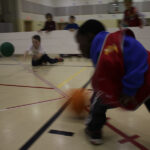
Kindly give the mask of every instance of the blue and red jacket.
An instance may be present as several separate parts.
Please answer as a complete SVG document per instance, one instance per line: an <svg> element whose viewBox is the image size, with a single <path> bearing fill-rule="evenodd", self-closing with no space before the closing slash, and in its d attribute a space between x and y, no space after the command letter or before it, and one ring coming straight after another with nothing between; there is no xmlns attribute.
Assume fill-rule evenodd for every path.
<svg viewBox="0 0 150 150"><path fill-rule="evenodd" d="M93 62L96 67L96 69L92 79L92 84L95 91L101 93L101 97L106 101L111 104L119 105L119 99L121 94L132 96L136 97L136 99L138 98L139 103L149 96L150 94L150 79L147 77L150 77L150 71L149 67L150 63L150 56L148 52L137 40L129 36L123 35L123 32L121 31L109 34L109 33L103 31L96 35L96 36L92 42L91 51L91 58ZM128 105L127 107L130 109L134 109L133 106L129 107ZM115 103L118 102L118 104Z"/></svg>

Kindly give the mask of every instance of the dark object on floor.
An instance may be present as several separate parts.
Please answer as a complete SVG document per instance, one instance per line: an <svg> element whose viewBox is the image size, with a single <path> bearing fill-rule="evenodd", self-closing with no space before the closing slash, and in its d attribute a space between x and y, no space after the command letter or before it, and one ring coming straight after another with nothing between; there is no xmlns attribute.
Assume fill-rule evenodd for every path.
<svg viewBox="0 0 150 150"><path fill-rule="evenodd" d="M75 134L72 132L63 131L57 130L50 130L49 133L61 135L68 136L73 136Z"/></svg>

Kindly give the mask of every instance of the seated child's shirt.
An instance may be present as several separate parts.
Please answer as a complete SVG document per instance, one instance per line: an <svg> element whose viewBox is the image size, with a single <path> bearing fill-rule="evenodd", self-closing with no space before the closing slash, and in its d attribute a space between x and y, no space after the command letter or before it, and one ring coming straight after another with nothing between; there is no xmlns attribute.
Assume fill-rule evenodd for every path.
<svg viewBox="0 0 150 150"><path fill-rule="evenodd" d="M33 56L37 56L39 54L45 54L45 51L42 49L41 44L37 50L32 44L29 49L28 48L27 52L32 52Z"/></svg>

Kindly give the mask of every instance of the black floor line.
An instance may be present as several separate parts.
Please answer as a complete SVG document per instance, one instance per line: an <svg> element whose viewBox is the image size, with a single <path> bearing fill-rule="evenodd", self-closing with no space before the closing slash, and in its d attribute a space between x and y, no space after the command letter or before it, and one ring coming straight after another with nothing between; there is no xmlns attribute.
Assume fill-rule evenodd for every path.
<svg viewBox="0 0 150 150"><path fill-rule="evenodd" d="M65 102L59 110L45 123L32 137L18 150L28 150L35 142L47 129L48 128L52 125L52 124L61 114L69 104L71 102L68 101L66 102Z"/></svg>

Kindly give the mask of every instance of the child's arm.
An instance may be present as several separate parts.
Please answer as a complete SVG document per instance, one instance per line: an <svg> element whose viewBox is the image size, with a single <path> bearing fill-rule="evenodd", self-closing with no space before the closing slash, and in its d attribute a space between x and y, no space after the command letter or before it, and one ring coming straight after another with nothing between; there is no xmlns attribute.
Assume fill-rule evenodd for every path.
<svg viewBox="0 0 150 150"><path fill-rule="evenodd" d="M139 88L143 85L144 81L144 77L145 73L148 69L148 61L147 63L148 56L147 52L143 46L136 40L130 37L125 37L123 53L124 61L125 70L125 74L122 80L123 88L122 92L124 95L131 96L135 96L136 93Z"/></svg>
<svg viewBox="0 0 150 150"><path fill-rule="evenodd" d="M26 51L24 54L24 59L26 60L27 55L29 54L29 51Z"/></svg>

